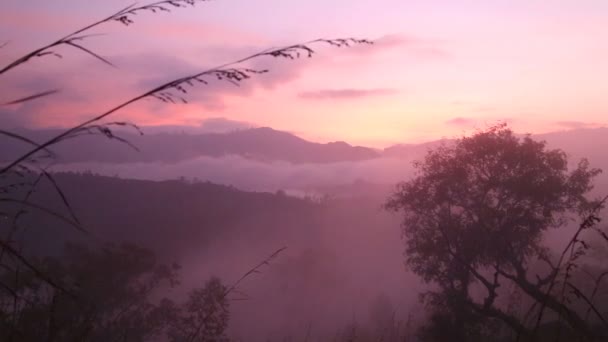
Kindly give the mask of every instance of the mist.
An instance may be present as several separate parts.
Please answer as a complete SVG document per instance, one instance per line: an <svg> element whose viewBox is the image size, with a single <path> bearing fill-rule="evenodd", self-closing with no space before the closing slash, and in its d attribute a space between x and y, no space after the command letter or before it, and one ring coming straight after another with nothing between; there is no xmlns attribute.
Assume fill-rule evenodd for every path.
<svg viewBox="0 0 608 342"><path fill-rule="evenodd" d="M182 177L190 181L210 182L219 184L232 185L240 189L252 191L265 191L292 190L309 191L315 195L315 190L326 187L351 184L355 182L363 182L386 185L395 184L409 175L412 169L410 160L394 158L381 158L364 161L341 162L318 164L294 164L287 162L263 162L249 159L236 155L218 158L208 157L200 157L174 163L124 163L120 164L98 163L68 163L57 166L57 170L66 171L88 171L108 176L114 176L130 179L161 180L178 179Z"/></svg>
<svg viewBox="0 0 608 342"><path fill-rule="evenodd" d="M13 342L149 342L509 342L608 341L608 130L605 76L608 71L606 5L599 2L443 2L423 1L145 0L130 5L123 0L89 1L5 0L0 8L0 341Z"/></svg>
<svg viewBox="0 0 608 342"><path fill-rule="evenodd" d="M199 237L186 243L177 241L160 249L164 258L179 261L182 267L182 289L169 292L177 298L184 298L188 289L198 286L214 275L229 282L235 281L274 251L286 247L277 258L239 286L239 293L232 298L230 336L237 340L265 341L307 337L313 340L329 340L337 335L346 336L354 326L364 334L378 330L378 316L386 315L403 326L403 333L412 335L427 319L426 309L418 297L429 288L404 263L404 244L399 216L385 210L383 206L399 182L408 180L415 176L414 160L422 161L427 152L440 142L391 148L390 155L365 160L317 163L298 163L232 155L217 157L204 156L175 162L135 163L101 163L97 162L61 163L54 168L59 172L80 173L92 179L105 177L127 184L133 180L145 180L138 187L148 187L153 183L177 184L185 189L219 183L233 190L273 197L277 200L290 199L314 209L306 214L291 210L281 214L270 207L255 209L248 214L234 206L232 221L214 221L221 226L214 237ZM548 231L542 239L552 252L560 253L577 227L575 220L559 232ZM128 237L157 250L168 237L187 236L178 232L193 224L179 223L173 228L174 234L146 238ZM586 146L571 143L564 148L571 160L571 169L582 158ZM549 148L560 148L559 144L575 132L549 135ZM599 174L593 194L598 196L608 191L605 174ZM110 208L101 210L111 217L120 217L146 215L136 210L122 213ZM607 162L593 154L592 166L603 166ZM162 191L157 196L179 199ZM114 233L107 233L101 237L114 239ZM156 195L148 194L148 201L156 201ZM140 225L137 220L130 223L132 229ZM88 217L93 222L102 220L97 216ZM127 194L133 183L129 188L117 187ZM79 194L74 193L70 196L78 200Z"/></svg>

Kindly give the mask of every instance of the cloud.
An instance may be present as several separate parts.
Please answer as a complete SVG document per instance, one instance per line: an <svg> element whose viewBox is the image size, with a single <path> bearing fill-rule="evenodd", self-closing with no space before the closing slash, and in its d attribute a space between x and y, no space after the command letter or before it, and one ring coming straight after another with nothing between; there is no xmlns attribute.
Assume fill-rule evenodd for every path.
<svg viewBox="0 0 608 342"><path fill-rule="evenodd" d="M116 84L113 79L107 77L107 68L103 71L95 70L79 60L82 66L77 68L79 73L70 72L71 65L61 65L51 69L42 63L33 63L25 65L4 75L4 82L0 82L0 102L6 102L44 92L56 91L49 95L13 105L3 106L3 118L10 117L11 125L30 127L42 126L57 127L72 123L76 120L87 118L94 114L97 107L101 111L111 99L121 99L126 90L122 83Z"/></svg>
<svg viewBox="0 0 608 342"><path fill-rule="evenodd" d="M142 30L146 33L155 37L160 37L173 40L177 39L181 39L192 42L200 42L203 36L205 44L219 44L223 46L230 45L240 46L244 42L257 42L261 43L265 42L264 37L247 30L239 29L233 25L225 25L209 23L203 23L197 22L185 23L171 22L161 26L149 24Z"/></svg>
<svg viewBox="0 0 608 342"><path fill-rule="evenodd" d="M6 75L0 85L0 103L6 102L53 89L59 89L61 93L17 105L5 107L3 117L11 116L11 125L40 127L49 126L65 126L77 123L119 103L174 79L209 69L214 65L202 65L183 58L161 53L149 52L108 57L118 68L113 69L85 56L67 56L71 63L56 63L52 68L42 63L27 65ZM254 75L237 86L224 81L219 81L213 77L206 78L208 85L198 84L194 87L186 87L188 93L183 96L188 102L197 105L210 112L220 112L227 108L231 96L246 97L253 95L257 89L274 89L300 77L302 69L307 67L307 61L291 61L262 58L250 62L246 67L258 69L268 69L269 73ZM134 120L143 124L175 123L184 121L176 114L185 110L175 110L176 106L153 100L140 103L124 112L127 120ZM182 95L174 90L175 95Z"/></svg>
<svg viewBox="0 0 608 342"><path fill-rule="evenodd" d="M374 45L378 48L385 48L383 49L389 48L407 45L412 45L413 43L417 43L422 41L421 39L413 38L405 35L399 34L392 34L390 35L386 35L374 41Z"/></svg>
<svg viewBox="0 0 608 342"><path fill-rule="evenodd" d="M17 40L22 37L23 32L16 31L40 32L56 30L66 30L70 28L70 24L73 24L76 20L72 17L66 14L52 13L37 8L27 7L27 10L19 9L3 8L3 11L0 11L0 29L7 29L3 32L13 32L14 36L7 36L3 37Z"/></svg>
<svg viewBox="0 0 608 342"><path fill-rule="evenodd" d="M493 106L483 105L482 106L478 106L473 109L476 112L484 113L488 113L497 111L497 108Z"/></svg>
<svg viewBox="0 0 608 342"><path fill-rule="evenodd" d="M356 99L370 97L383 96L395 94L399 91L392 89L384 88L372 89L351 89L325 89L313 91L299 92L298 97L309 100L339 100Z"/></svg>
<svg viewBox="0 0 608 342"><path fill-rule="evenodd" d="M236 84L219 80L214 75L200 77L209 83L205 84L194 83L195 87L185 86L188 93L183 96L188 102L200 104L208 111L222 111L227 107L226 102L228 96L248 97L253 95L257 89L271 90L295 80L299 78L303 69L308 66L308 62L303 60L280 60L270 57L262 57L251 61L247 64L241 66L256 70L269 70L262 74L252 74L250 78ZM215 65L195 65L185 60L169 56L132 56L123 58L126 65L134 67L134 76L138 74L147 76L146 78L137 82L137 89L147 90L174 79L179 76L190 75L213 68ZM140 59L146 61L144 66L135 66ZM183 95L178 92L170 91L177 95ZM244 56L247 54L240 54L237 56ZM226 58L227 61L235 58Z"/></svg>
<svg viewBox="0 0 608 342"><path fill-rule="evenodd" d="M349 49L342 50L342 53L349 54L364 55L368 55L380 53L390 50L404 49L407 50L409 55L412 56L425 59L440 58L444 58L450 55L442 46L441 42L437 40L420 37L404 34L389 34L374 40L374 45L365 45L355 46Z"/></svg>
<svg viewBox="0 0 608 342"><path fill-rule="evenodd" d="M216 158L203 156L175 163L136 163L118 164L96 163L92 162L60 164L56 166L56 170L70 170L79 171L90 170L105 175L118 175L125 178L156 180L176 179L183 176L189 179L196 179L235 186L240 189L256 191L275 191L279 189L299 189L303 190L320 187L351 184L356 181L365 181L373 183L391 185L403 179L406 174L412 170L412 159L386 158L380 158L362 161L354 161L319 164L312 163L306 164L294 164L287 162L266 162L249 159L235 155Z"/></svg>
<svg viewBox="0 0 608 342"><path fill-rule="evenodd" d="M259 126L249 122L228 119L223 117L213 117L196 122L192 122L187 125L165 125L145 126L141 126L142 130L147 134L164 133L186 133L193 134L216 133L225 133L255 128Z"/></svg>
<svg viewBox="0 0 608 342"><path fill-rule="evenodd" d="M215 118L211 118L207 119L202 122L200 127L202 131L207 132L219 133L228 132L239 130L250 129L256 126L247 122L232 120L226 118L220 117Z"/></svg>
<svg viewBox="0 0 608 342"><path fill-rule="evenodd" d="M448 125L461 126L469 126L475 124L475 120L470 118L460 117L456 117L446 121L447 126Z"/></svg>
<svg viewBox="0 0 608 342"><path fill-rule="evenodd" d="M13 129L18 128L24 126L24 121L16 111L14 111L3 109L0 108L0 120L2 123L2 128L5 129Z"/></svg>

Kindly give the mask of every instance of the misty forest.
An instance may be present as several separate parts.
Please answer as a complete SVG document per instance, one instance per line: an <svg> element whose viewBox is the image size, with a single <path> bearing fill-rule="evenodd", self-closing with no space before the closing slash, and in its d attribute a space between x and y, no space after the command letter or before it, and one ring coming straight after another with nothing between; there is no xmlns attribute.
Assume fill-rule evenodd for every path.
<svg viewBox="0 0 608 342"><path fill-rule="evenodd" d="M608 110L600 82L604 70L608 32L600 27L608 7L587 1L574 5L558 3L551 10L514 1L511 7L493 1L456 10L448 4L358 0L299 4L284 1L172 0L133 3L117 0L102 2L8 0L0 5L0 341L156 341L160 342L261 341L404 341L608 341L608 227L604 224L608 194L607 128L601 112ZM563 17L589 24L559 38L576 44L568 50L553 40L554 19ZM595 70L586 70L593 62L588 44L605 57ZM502 36L481 47L498 28L503 23ZM429 38L396 32L428 32ZM358 24L342 17L369 18ZM407 16L410 26L399 26Z"/></svg>

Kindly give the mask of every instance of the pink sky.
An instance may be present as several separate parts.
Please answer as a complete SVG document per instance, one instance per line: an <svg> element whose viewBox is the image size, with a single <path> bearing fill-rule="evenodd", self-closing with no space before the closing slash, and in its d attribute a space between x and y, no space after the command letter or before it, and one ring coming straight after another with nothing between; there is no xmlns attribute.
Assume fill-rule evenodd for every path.
<svg viewBox="0 0 608 342"><path fill-rule="evenodd" d="M608 2L601 0L558 0L538 2L508 0L496 1L311 0L307 1L264 0L216 0L168 14L140 14L132 27L113 22L94 31L106 35L89 39L83 44L113 61L118 68L111 68L75 50L61 49L63 59L44 57L1 76L0 102L48 88L61 88L61 94L17 106L0 108L1 122L40 127L69 125L99 112L164 80L247 55L260 49L318 38L355 37L378 39L376 46L347 49L321 48L313 60L288 61L259 60L253 65L271 68L271 72L238 89L219 84L196 89L189 105L167 105L148 100L116 114L114 119L131 120L142 125L199 125L207 118L221 117L287 131L318 141L344 140L352 143L382 147L398 142L416 142L469 132L506 119L516 131L537 133L579 127L607 126L608 24ZM0 6L0 42L10 42L0 50L0 63L4 65L25 52L127 5L130 1L4 0Z"/></svg>

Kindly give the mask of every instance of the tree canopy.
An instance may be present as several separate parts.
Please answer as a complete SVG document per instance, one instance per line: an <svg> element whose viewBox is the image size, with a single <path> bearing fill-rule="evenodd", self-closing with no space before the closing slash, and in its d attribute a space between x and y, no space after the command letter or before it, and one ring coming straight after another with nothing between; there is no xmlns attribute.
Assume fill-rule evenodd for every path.
<svg viewBox="0 0 608 342"><path fill-rule="evenodd" d="M544 142L535 141L529 135L519 139L506 125L501 124L428 152L424 160L415 163L417 173L414 178L399 185L386 204L387 208L404 213L402 224L406 247L406 264L426 282L438 285L439 292L431 293L429 303L446 305L448 301L462 310L500 320L519 333L527 331L522 322L499 307L496 302L500 285L506 281L514 284L530 297L542 302L555 311L564 312L568 323L578 329L587 330L577 313L552 298L545 298L542 287L554 278L554 272L535 282L528 279L528 271L532 263L542 260L550 264L550 252L542 243L542 234L548 230L562 227L597 206L597 202L586 197L592 186L592 179L602 171L591 167L584 158L575 167L569 167L567 155L559 149L549 149ZM485 298L480 301L473 293L473 286L479 284L485 291Z"/></svg>
<svg viewBox="0 0 608 342"><path fill-rule="evenodd" d="M13 293L0 292L0 340L5 341L109 341L115 340L146 341L165 338L171 341L226 341L226 331L229 319L227 289L218 278L210 278L204 287L192 289L184 303L177 303L167 298L156 298L179 284L178 265L159 264L153 251L128 243L119 245L107 244L97 250L83 245L67 244L62 258L49 257L34 261L39 269L54 276L54 280L68 291L62 291L48 284L30 271L15 272L4 268L0 274L2 282L13 286Z"/></svg>

